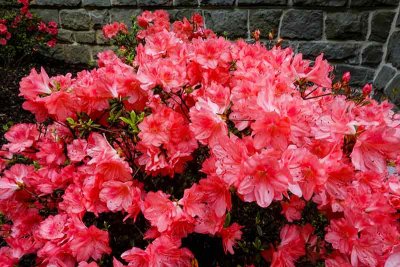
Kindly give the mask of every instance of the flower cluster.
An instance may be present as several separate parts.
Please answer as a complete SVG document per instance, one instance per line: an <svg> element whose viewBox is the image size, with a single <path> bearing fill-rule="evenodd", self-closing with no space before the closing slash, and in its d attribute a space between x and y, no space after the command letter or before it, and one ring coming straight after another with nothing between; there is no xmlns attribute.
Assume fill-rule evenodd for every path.
<svg viewBox="0 0 400 267"><path fill-rule="evenodd" d="M118 33L127 34L128 32L127 26L123 23L115 22L114 23L106 25L103 28L103 32L104 36L108 39L110 39L116 36Z"/></svg>
<svg viewBox="0 0 400 267"><path fill-rule="evenodd" d="M7 39L8 41L11 37L11 33L8 30L7 24L6 26L7 21L3 19L1 19L0 22L0 45L4 45L3 46L7 44Z"/></svg>
<svg viewBox="0 0 400 267"><path fill-rule="evenodd" d="M9 57L18 56L18 54L29 54L33 52L32 50L37 50L40 46L54 47L57 41L58 27L57 23L53 21L47 23L43 22L40 18L32 14L29 10L29 0L17 0L18 4L22 5L18 13L13 11L8 12L2 17L0 17L0 48L3 47L1 51L4 55L11 54Z"/></svg>
<svg viewBox="0 0 400 267"><path fill-rule="evenodd" d="M154 267L159 266L196 266L201 260L192 248L185 247L188 239L201 235L220 239L221 249L227 254L246 253L246 231L255 225L242 224L239 209L247 203L253 203L260 212L278 204L283 222L278 233L266 233L252 243L258 257L245 257L240 264L265 266L265 261L276 267L295 266L296 262L305 261L315 265L324 262L326 267L347 266L397 266L400 256L400 237L397 211L400 207L400 116L392 111L389 102L379 103L369 97L371 86L367 84L360 94L349 88L350 74L346 73L339 82L333 83L332 68L321 54L313 64L289 48L283 49L277 46L269 50L260 41L250 44L242 40L233 42L217 36L210 29L205 29L200 15L170 24L168 15L165 11L145 12L137 18L140 29L137 34L138 44L132 64L108 51L98 54L98 68L78 73L76 78L69 74L49 77L44 70L34 70L20 82L20 95L25 98L23 107L34 114L39 124L16 124L4 135L8 142L1 148L0 211L2 215L1 234L7 245L0 248L0 261L8 266L16 265L23 255L35 254L37 266L96 266L112 253L114 266ZM140 240L121 249L114 244L115 226L139 230ZM104 33L110 37L126 32L124 24L115 23L104 27ZM108 224L102 218L107 214L122 215ZM181 187L162 186L177 179L182 182ZM314 221L305 210L315 206ZM257 223L257 231L262 233L262 229Z"/></svg>

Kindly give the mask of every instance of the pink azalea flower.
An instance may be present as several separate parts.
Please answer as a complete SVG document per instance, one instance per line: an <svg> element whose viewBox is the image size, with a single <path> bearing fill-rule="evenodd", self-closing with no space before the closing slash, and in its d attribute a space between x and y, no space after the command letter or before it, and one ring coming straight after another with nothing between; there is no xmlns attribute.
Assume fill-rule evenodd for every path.
<svg viewBox="0 0 400 267"><path fill-rule="evenodd" d="M109 246L109 240L108 233L99 229L92 225L89 228L83 229L74 233L69 244L73 256L79 261L86 261L91 258L95 260L99 260L103 254L108 254L112 251Z"/></svg>
<svg viewBox="0 0 400 267"><path fill-rule="evenodd" d="M282 214L284 214L289 223L290 222L294 222L292 221L297 220L301 219L301 214L305 206L305 201L301 199L298 196L294 195L290 198L289 202L283 202L281 203L282 207Z"/></svg>
<svg viewBox="0 0 400 267"><path fill-rule="evenodd" d="M60 214L53 216L49 216L46 220L42 221L39 227L39 232L38 234L41 238L49 240L62 239L65 235L64 230L67 219L67 215L58 215Z"/></svg>
<svg viewBox="0 0 400 267"><path fill-rule="evenodd" d="M46 72L42 67L41 70L40 74L34 69L32 69L29 76L23 78L20 83L20 93L19 95L24 97L28 100L35 100L37 97L44 96L51 94L52 91L50 85L50 80Z"/></svg>
<svg viewBox="0 0 400 267"><path fill-rule="evenodd" d="M3 146L6 149L13 153L17 153L22 152L28 148L29 148L37 141L39 136L39 132L36 125L32 124L27 124L21 123L23 124L17 124L12 126L9 130L4 136L9 143Z"/></svg>
<svg viewBox="0 0 400 267"><path fill-rule="evenodd" d="M108 181L102 184L102 188L99 195L101 200L106 203L109 210L114 212L116 211L123 210L128 211L130 206L131 206L136 194L138 194L135 187L131 186L134 184L131 182Z"/></svg>
<svg viewBox="0 0 400 267"><path fill-rule="evenodd" d="M156 226L159 232L163 232L167 230L169 226L173 221L175 217L179 216L182 211L176 204L169 200L169 195L166 194L160 191L155 193L150 191L146 196L146 197L143 203L143 214L146 219L149 220L152 226Z"/></svg>
<svg viewBox="0 0 400 267"><path fill-rule="evenodd" d="M236 223L234 223L228 227L221 230L219 234L220 234L222 238L223 248L224 246L225 255L229 250L229 253L233 255L234 254L233 247L237 242L237 241L241 239L242 233L241 229L244 227Z"/></svg>
<svg viewBox="0 0 400 267"><path fill-rule="evenodd" d="M190 113L191 121L190 128L194 134L197 140L204 144L215 142L215 140L227 134L227 127L224 120L223 116L224 110L210 100L199 99L195 106L196 107L191 108Z"/></svg>

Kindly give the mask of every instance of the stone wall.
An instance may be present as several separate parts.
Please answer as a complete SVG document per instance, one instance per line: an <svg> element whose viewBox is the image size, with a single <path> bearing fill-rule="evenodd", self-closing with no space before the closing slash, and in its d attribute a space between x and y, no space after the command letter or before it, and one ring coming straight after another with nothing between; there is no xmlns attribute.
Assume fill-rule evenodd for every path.
<svg viewBox="0 0 400 267"><path fill-rule="evenodd" d="M321 52L336 66L336 73L352 72L352 85L359 87L368 82L374 82L377 94L384 92L391 100L400 106L400 95L397 91L400 86L400 31L399 0L33 0L32 5L34 11L46 20L56 20L60 25L59 43L53 51L53 57L73 63L90 62L97 52L110 47L102 36L101 26L112 21L122 21L128 24L132 15L137 15L143 10L167 9L173 19L189 16L194 12L200 12L205 18L206 26L219 33L224 33L230 38L242 38L249 39L252 31L259 28L264 37L272 31L285 40L285 45L289 45L306 57L312 59ZM11 0L0 0L0 5L4 6Z"/></svg>

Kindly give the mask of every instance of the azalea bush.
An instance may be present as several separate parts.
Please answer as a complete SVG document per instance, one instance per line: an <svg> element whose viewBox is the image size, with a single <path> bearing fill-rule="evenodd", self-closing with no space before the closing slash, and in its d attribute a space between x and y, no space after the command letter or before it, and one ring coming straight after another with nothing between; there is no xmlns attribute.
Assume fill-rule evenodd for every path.
<svg viewBox="0 0 400 267"><path fill-rule="evenodd" d="M36 15L32 14L29 9L29 0L17 0L17 4L22 5L18 11L11 10L0 17L0 62L4 65L9 65L22 60L36 53L41 49L45 49L49 47L54 47L56 43L56 37L58 33L57 23L53 21L46 23Z"/></svg>
<svg viewBox="0 0 400 267"><path fill-rule="evenodd" d="M399 266L400 244L398 213L400 206L400 116L392 111L392 104L370 99L371 85L366 85L360 93L349 86L351 75L347 73L333 84L332 67L321 55L312 63L290 49L276 46L269 50L259 41L249 44L242 40L232 42L216 35L204 26L200 15L171 24L165 11L146 12L137 17L137 25L130 30L120 22L104 27L106 37L131 43L120 57L107 50L98 55L98 68L78 73L75 78L71 74L49 77L44 69L33 71L20 82L20 94L25 100L23 108L35 114L37 124L15 124L4 136L9 142L2 147L0 189L1 235L0 262L4 265L71 266L269 266Z"/></svg>

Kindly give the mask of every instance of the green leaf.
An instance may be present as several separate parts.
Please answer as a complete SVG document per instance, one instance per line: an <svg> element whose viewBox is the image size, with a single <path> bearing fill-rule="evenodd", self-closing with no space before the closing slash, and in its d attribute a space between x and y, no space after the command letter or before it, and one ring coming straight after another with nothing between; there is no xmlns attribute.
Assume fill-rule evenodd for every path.
<svg viewBox="0 0 400 267"><path fill-rule="evenodd" d="M254 248L258 250L261 250L262 248L261 240L257 237L253 243Z"/></svg>
<svg viewBox="0 0 400 267"><path fill-rule="evenodd" d="M75 124L75 122L73 118L68 117L66 120L68 123L68 124L72 125L71 126Z"/></svg>
<svg viewBox="0 0 400 267"><path fill-rule="evenodd" d="M229 211L226 215L225 221L224 224L224 228L228 227L230 224L231 219L231 215Z"/></svg>
<svg viewBox="0 0 400 267"><path fill-rule="evenodd" d="M263 234L262 230L260 226L261 225L256 225L256 229L259 236L262 236Z"/></svg>

